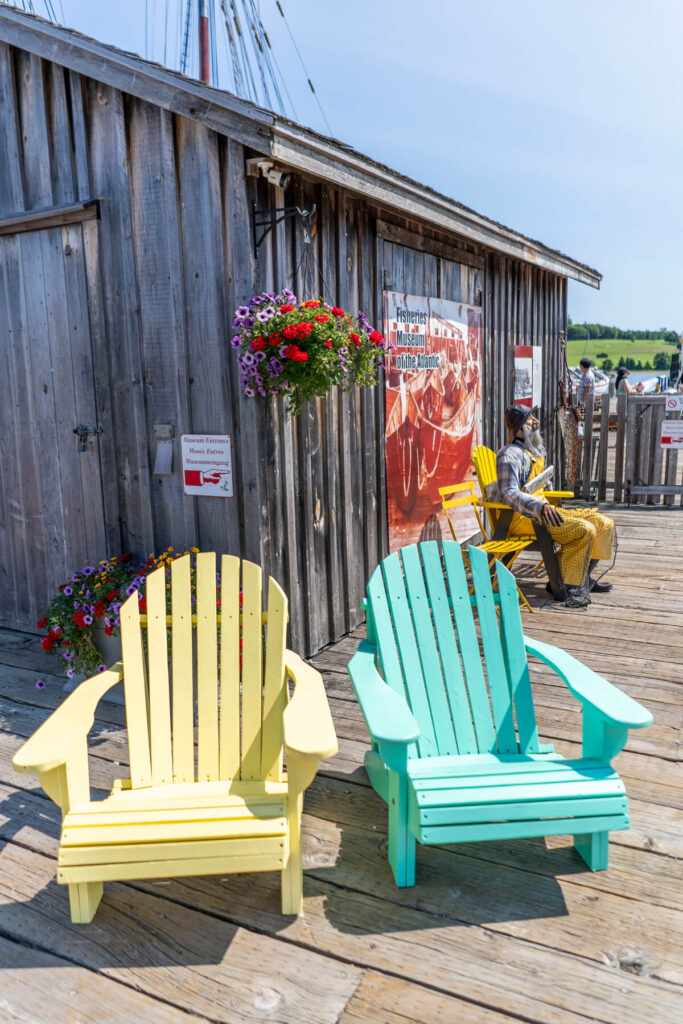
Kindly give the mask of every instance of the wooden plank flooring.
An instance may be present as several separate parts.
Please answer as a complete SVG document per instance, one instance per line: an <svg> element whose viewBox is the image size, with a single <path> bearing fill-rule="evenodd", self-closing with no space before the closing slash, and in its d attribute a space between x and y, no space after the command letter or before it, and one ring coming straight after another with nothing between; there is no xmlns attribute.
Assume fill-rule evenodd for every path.
<svg viewBox="0 0 683 1024"><path fill-rule="evenodd" d="M387 864L386 809L367 783L361 764L368 739L344 668L364 629L323 650L314 660L324 675L340 741L340 753L320 772L305 801L305 916L296 921L279 915L279 878L276 874L110 884L92 926L70 925L66 890L54 882L59 813L30 777L15 775L10 764L13 751L63 698L63 679L50 674L55 665L31 635L0 632L0 1020L57 1024L91 1021L174 1023L272 1021L284 1024L451 1022L497 1024L512 1020L558 1024L679 1024L683 1017L683 791L681 709L683 690L683 511L641 506L614 511L620 537L613 593L595 598L587 611L570 611L551 602L527 558L521 584L537 611L523 614L526 632L561 645L650 707L656 719L652 728L633 735L616 762L631 799L632 829L611 835L609 871L591 874L573 851L569 837L417 849L417 886L397 891ZM537 662L532 675L540 732L564 754L580 753L580 713L563 684ZM103 701L91 737L92 786L104 792L127 763L122 706ZM36 690L35 678L46 679L46 689Z"/></svg>

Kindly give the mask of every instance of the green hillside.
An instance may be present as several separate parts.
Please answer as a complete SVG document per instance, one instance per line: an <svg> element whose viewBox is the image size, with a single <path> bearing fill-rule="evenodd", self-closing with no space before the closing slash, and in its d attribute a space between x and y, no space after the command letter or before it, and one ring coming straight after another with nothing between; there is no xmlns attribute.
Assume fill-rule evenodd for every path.
<svg viewBox="0 0 683 1024"><path fill-rule="evenodd" d="M661 338L630 340L623 338L593 338L589 340L579 339L567 341L567 361L570 366L577 366L581 357L588 356L598 368L615 369L624 359L633 360L637 363L642 363L641 367L634 366L630 368L654 369L669 370L672 355L677 349ZM606 359L611 362L612 366L604 367L603 365Z"/></svg>

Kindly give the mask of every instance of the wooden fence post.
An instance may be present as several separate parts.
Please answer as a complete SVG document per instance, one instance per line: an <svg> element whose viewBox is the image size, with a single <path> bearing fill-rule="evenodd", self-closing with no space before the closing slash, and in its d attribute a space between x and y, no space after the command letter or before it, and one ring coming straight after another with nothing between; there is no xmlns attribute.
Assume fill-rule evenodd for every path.
<svg viewBox="0 0 683 1024"><path fill-rule="evenodd" d="M626 429L627 394L624 392L617 396L617 431L615 455L614 480L614 502L622 502L622 493L624 466L624 448Z"/></svg>
<svg viewBox="0 0 683 1024"><path fill-rule="evenodd" d="M598 500L603 501L606 499L607 482L607 463L609 439L609 431L610 399L608 393L602 396L597 472L598 488Z"/></svg>
<svg viewBox="0 0 683 1024"><path fill-rule="evenodd" d="M593 417L594 405L594 394L592 390L588 394L585 401L583 425L583 469L582 496L585 500L590 498L592 458Z"/></svg>

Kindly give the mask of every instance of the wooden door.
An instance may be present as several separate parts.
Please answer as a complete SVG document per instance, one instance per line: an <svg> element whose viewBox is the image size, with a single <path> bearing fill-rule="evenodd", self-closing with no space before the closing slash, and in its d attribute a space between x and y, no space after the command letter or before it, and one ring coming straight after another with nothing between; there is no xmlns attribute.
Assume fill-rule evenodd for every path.
<svg viewBox="0 0 683 1024"><path fill-rule="evenodd" d="M86 434L82 445L74 431L80 426L98 429L94 372L82 224L0 236L0 626L34 627L60 583L69 580L73 572L106 556L99 433Z"/></svg>

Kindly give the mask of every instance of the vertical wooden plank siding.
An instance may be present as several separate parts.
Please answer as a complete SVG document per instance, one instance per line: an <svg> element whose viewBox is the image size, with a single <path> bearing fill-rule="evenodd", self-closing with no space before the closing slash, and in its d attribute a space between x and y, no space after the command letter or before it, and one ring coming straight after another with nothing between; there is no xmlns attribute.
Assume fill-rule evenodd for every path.
<svg viewBox="0 0 683 1024"><path fill-rule="evenodd" d="M147 440L138 289L132 233L126 111L122 94L108 86L88 80L89 145L88 150L94 196L100 200L100 221L98 226L99 286L103 299L103 314L106 327L106 352L101 353L108 363L108 382L104 373L100 378L100 392L108 383L111 395L113 440L116 462L118 515L124 544L136 554L147 554L155 548L151 501L149 453Z"/></svg>
<svg viewBox="0 0 683 1024"><path fill-rule="evenodd" d="M321 296L382 326L382 291L386 289L482 305L483 441L496 449L503 441L503 413L513 394L514 344L540 344L544 355L542 425L550 452L559 452L553 417L559 371L558 331L566 325L566 279L458 238L452 244L473 255L478 266L445 257L434 230L337 188L294 175L287 191L246 175L245 159L254 155L233 138L0 43L0 216L72 201L99 198L101 219L63 229L4 238L0 247L0 277L8 339L1 353L3 421L10 425L12 409L23 408L27 425L1 469L0 536L11 553L0 562L8 596L0 606L0 623L37 618L59 579L52 579L46 551L60 547L62 564L130 549L135 555L191 545L252 560L282 585L290 601L290 646L306 655L358 625L366 580L388 549L384 452L384 386L326 397L309 404L297 421L285 416L282 402L243 398L230 330L235 310L256 291L291 287L302 297ZM184 432L230 433L233 441L234 498L189 498L183 493L179 437ZM266 238L254 260L251 215L252 197L262 206L317 205L311 243L320 271L310 262L294 274L304 247L300 224L285 220ZM173 474L154 477L155 424L171 424L175 432ZM103 429L78 462L65 469L73 425L90 423ZM376 219L402 220L421 239L415 248L377 237ZM26 508L39 500L49 526L26 527ZM88 481L97 500L89 519L83 499Z"/></svg>

